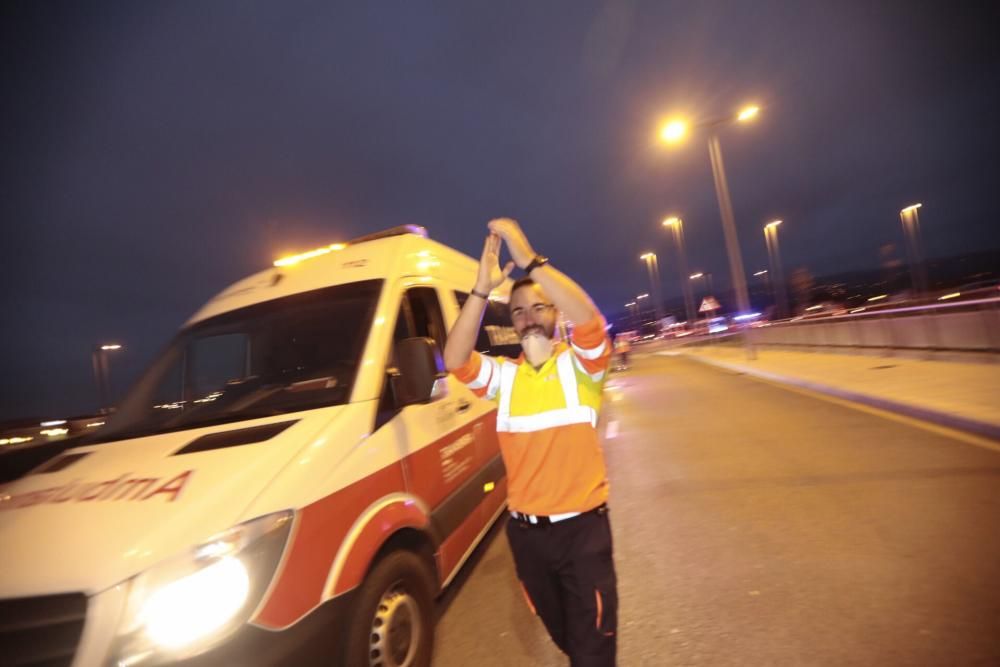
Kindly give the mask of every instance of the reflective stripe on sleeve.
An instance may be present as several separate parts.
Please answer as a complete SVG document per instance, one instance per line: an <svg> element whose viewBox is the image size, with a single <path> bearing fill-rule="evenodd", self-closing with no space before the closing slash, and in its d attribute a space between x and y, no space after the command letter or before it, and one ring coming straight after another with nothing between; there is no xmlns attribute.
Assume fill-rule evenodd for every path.
<svg viewBox="0 0 1000 667"><path fill-rule="evenodd" d="M579 371L595 382L600 382L606 374L606 369L603 369L595 373L589 373L580 361L579 359L574 356L573 359L573 363Z"/></svg>
<svg viewBox="0 0 1000 667"><path fill-rule="evenodd" d="M574 352L582 358L589 360L594 360L600 357L605 351L607 339L601 341L600 345L592 349L585 349L578 346L575 343L571 342L571 346Z"/></svg>
<svg viewBox="0 0 1000 667"><path fill-rule="evenodd" d="M485 356L481 356L480 368L477 377L468 383L469 388L474 389L480 389L487 386L488 383L493 370L493 366Z"/></svg>

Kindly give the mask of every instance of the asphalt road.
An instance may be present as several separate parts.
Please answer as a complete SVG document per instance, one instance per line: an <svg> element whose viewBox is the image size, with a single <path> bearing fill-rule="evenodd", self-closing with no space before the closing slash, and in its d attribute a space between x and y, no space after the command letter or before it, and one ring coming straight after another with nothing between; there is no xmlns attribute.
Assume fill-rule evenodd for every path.
<svg viewBox="0 0 1000 667"><path fill-rule="evenodd" d="M611 511L620 594L619 663L622 667L676 665L1000 665L1000 453L902 421L848 407L680 358L639 354L631 370L611 376L601 426L611 482ZM442 602L434 665L442 667L544 666L568 664L524 605L504 535L498 525Z"/></svg>

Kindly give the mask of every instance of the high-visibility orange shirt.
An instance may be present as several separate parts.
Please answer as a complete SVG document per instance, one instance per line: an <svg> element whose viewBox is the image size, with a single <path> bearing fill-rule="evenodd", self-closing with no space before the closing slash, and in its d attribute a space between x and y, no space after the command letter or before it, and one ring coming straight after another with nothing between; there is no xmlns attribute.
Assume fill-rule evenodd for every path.
<svg viewBox="0 0 1000 667"><path fill-rule="evenodd" d="M529 514L546 515L586 511L606 502L609 488L603 454L596 429L603 387L612 350L603 318L599 316L573 330L569 343L559 342L552 357L537 370L521 356L515 360L473 352L466 364L452 372L477 394L498 403L497 427L499 443L508 476L508 504L510 509Z"/></svg>

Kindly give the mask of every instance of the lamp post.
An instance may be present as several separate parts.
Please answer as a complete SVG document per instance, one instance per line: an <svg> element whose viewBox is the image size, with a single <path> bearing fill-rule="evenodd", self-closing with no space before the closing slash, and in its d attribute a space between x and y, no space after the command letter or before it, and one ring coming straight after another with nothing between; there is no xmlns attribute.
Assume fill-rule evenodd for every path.
<svg viewBox="0 0 1000 667"><path fill-rule="evenodd" d="M919 219L918 210L923 204L917 203L901 210L900 215L905 237L908 258L912 279L912 285L915 297L925 294L928 289L926 269L923 259L919 226Z"/></svg>
<svg viewBox="0 0 1000 667"><path fill-rule="evenodd" d="M106 413L110 411L109 399L110 393L110 382L108 352L122 350L121 344L111 343L95 346L92 352L92 363L100 401L99 412Z"/></svg>
<svg viewBox="0 0 1000 667"><path fill-rule="evenodd" d="M703 298L705 297L712 296L713 289L712 278L712 274L708 272L698 272L689 276L689 281L693 281L700 280L702 283L702 290L704 291Z"/></svg>
<svg viewBox="0 0 1000 667"><path fill-rule="evenodd" d="M765 224L764 232L770 263L770 280L778 318L783 319L788 317L788 302L786 285L784 279L778 237L778 227L783 223L780 219Z"/></svg>
<svg viewBox="0 0 1000 667"><path fill-rule="evenodd" d="M640 255L640 259L645 261L648 275L651 287L650 294L653 300L655 319L660 320L663 318L662 305L659 288L660 280L657 257L654 252L649 251Z"/></svg>
<svg viewBox="0 0 1000 667"><path fill-rule="evenodd" d="M720 145L717 132L721 128L734 122L746 122L756 117L760 110L758 106L746 106L734 117L723 117L700 123L696 127L709 129L708 145L716 192L721 215L728 257L738 310L744 314L750 311L749 298L743 263L739 245ZM687 123L680 120L674 120L665 125L661 131L660 136L665 142L674 143L680 141L687 133Z"/></svg>
<svg viewBox="0 0 1000 667"><path fill-rule="evenodd" d="M689 327L694 325L696 314L694 306L690 281L687 277L688 272L682 220L677 217L670 217L663 221L663 225L671 230L678 259L678 271L684 299L686 317Z"/></svg>
<svg viewBox="0 0 1000 667"><path fill-rule="evenodd" d="M637 328L639 319L638 314L638 309L636 301L632 301L625 304L628 309L631 321L630 328L633 329Z"/></svg>

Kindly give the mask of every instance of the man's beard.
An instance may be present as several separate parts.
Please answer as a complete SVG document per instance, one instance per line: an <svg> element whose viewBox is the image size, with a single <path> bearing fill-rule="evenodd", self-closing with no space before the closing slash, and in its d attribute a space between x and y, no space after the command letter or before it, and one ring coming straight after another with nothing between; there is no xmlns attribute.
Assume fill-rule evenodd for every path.
<svg viewBox="0 0 1000 667"><path fill-rule="evenodd" d="M555 329L554 325L548 329L542 325L538 324L526 326L519 334L520 340L523 341L528 335L540 335L551 340L554 336Z"/></svg>
<svg viewBox="0 0 1000 667"><path fill-rule="evenodd" d="M524 329L521 333L521 344L527 361L534 366L539 366L549 359L552 355L553 349L553 343L551 335L540 325L532 325Z"/></svg>

